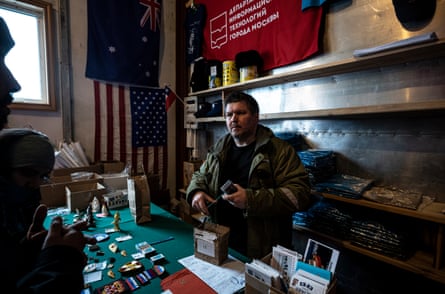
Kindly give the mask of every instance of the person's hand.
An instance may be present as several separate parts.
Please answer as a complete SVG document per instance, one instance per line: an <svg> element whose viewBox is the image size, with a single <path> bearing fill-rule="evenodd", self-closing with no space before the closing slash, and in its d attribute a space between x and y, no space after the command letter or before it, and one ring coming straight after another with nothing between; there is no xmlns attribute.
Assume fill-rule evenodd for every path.
<svg viewBox="0 0 445 294"><path fill-rule="evenodd" d="M209 196L209 195L202 191L197 191L194 195L192 199L192 207L197 210L206 215L210 215L209 214L207 203L212 203L216 202L216 200Z"/></svg>
<svg viewBox="0 0 445 294"><path fill-rule="evenodd" d="M47 207L43 204L38 206L35 212L34 211L33 221L28 230L27 235L27 240L29 241L38 242L42 244L47 234L47 231L43 226L44 221L47 215Z"/></svg>
<svg viewBox="0 0 445 294"><path fill-rule="evenodd" d="M50 227L46 237L42 246L42 249L57 245L60 245L72 247L82 252L84 248L87 243L93 244L95 243L94 238L89 237L85 236L78 228L79 222L71 226L64 226L62 217L57 216L52 219Z"/></svg>
<svg viewBox="0 0 445 294"><path fill-rule="evenodd" d="M234 184L234 185L237 189L237 191L231 194L225 194L221 197L232 205L236 207L241 209L245 209L247 206L247 197L246 190L239 185L238 184Z"/></svg>
<svg viewBox="0 0 445 294"><path fill-rule="evenodd" d="M73 247L81 251L83 251L85 244L95 244L97 239L84 235L81 231L87 228L87 223L84 221L78 222L69 226L63 226L63 220L59 215L52 220L49 231L46 230L43 225L45 219L47 215L47 207L44 205L40 205L36 210L34 214L33 221L27 233L27 239L30 241L38 242L43 245L40 247L43 249L55 245L64 245Z"/></svg>

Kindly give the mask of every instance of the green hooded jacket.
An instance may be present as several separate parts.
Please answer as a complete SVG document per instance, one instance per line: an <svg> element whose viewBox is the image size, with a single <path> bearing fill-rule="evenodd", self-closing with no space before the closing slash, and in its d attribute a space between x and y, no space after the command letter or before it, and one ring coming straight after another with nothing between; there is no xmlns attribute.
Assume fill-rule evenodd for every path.
<svg viewBox="0 0 445 294"><path fill-rule="evenodd" d="M278 244L287 247L291 246L292 232L292 216L293 212L308 209L310 194L310 184L308 175L295 150L290 144L276 137L270 129L262 125L258 125L254 158L253 158L249 173L248 187L244 187L247 194L247 207L244 214L247 219L248 233L247 240L247 255L251 258L261 258L272 252L272 247ZM194 173L186 194L187 200L190 204L194 194L200 190L215 198L221 194L220 187L220 168L226 157L230 141L233 140L229 133L217 141L216 144L210 148L205 160L198 171ZM218 223L218 215L211 215L211 221Z"/></svg>

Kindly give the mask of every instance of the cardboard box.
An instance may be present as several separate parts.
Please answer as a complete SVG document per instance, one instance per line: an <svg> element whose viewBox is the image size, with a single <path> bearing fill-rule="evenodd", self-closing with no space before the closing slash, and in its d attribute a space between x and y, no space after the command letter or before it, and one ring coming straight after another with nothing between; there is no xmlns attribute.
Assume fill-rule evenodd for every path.
<svg viewBox="0 0 445 294"><path fill-rule="evenodd" d="M100 182L104 179L103 178L102 176L94 172L87 172L81 171L83 172L75 172L68 175L58 176L53 176L49 179L50 183L55 184L65 184L73 182Z"/></svg>
<svg viewBox="0 0 445 294"><path fill-rule="evenodd" d="M77 209L82 210L86 209L95 196L99 199L101 203L103 200L103 194L107 193L104 186L98 183L90 183L76 182L78 183L73 182L65 186L67 208L72 212Z"/></svg>
<svg viewBox="0 0 445 294"><path fill-rule="evenodd" d="M188 186L192 178L194 172L199 169L202 163L202 161L200 160L198 161L185 161L183 164L183 178L184 188L186 189Z"/></svg>
<svg viewBox="0 0 445 294"><path fill-rule="evenodd" d="M269 286L263 282L255 278L246 272L245 275L245 294L261 294L266 293L287 294L280 289L275 288ZM330 284L326 294L336 294L336 286L337 282L335 276ZM261 259L265 263L270 265L271 260L272 256L272 253L268 254L268 255ZM300 294L297 290L290 289L288 293L296 294Z"/></svg>
<svg viewBox="0 0 445 294"><path fill-rule="evenodd" d="M181 208L181 212L186 215L191 215L194 210L184 198L181 198L180 200Z"/></svg>
<svg viewBox="0 0 445 294"><path fill-rule="evenodd" d="M123 172L123 171L125 168L125 163L118 161L101 161L100 163L102 166L103 172L104 174L119 173Z"/></svg>
<svg viewBox="0 0 445 294"><path fill-rule="evenodd" d="M211 223L204 223L199 227L194 229L194 253L195 257L196 257L216 265L220 265L227 259L228 255L228 242L230 230L228 227Z"/></svg>
<svg viewBox="0 0 445 294"><path fill-rule="evenodd" d="M114 173L112 174L102 174L101 176L103 179L103 184L106 188L109 191L126 190L128 189L127 182L128 176L127 174L119 173Z"/></svg>
<svg viewBox="0 0 445 294"><path fill-rule="evenodd" d="M56 177L69 175L72 173L85 171L88 172L93 172L99 174L103 173L103 169L101 164L96 164L82 167L68 168L54 169L52 172L52 176Z"/></svg>
<svg viewBox="0 0 445 294"><path fill-rule="evenodd" d="M101 181L102 177L96 173L91 173L88 178L76 178L79 180L73 180L72 175L54 176L50 178L51 184L45 184L40 186L41 199L41 203L45 204L49 207L59 207L66 206L66 194L65 187L69 184L74 182L91 183L97 183Z"/></svg>

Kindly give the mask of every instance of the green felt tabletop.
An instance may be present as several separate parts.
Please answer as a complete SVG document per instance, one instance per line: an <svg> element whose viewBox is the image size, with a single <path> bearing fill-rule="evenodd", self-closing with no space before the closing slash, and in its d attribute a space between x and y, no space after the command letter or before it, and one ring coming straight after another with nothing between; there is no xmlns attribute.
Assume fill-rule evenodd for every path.
<svg viewBox="0 0 445 294"><path fill-rule="evenodd" d="M157 253L162 253L165 257L165 262L160 264L165 268L166 274L162 278L168 275L176 272L184 268L177 260L194 254L193 226L185 222L163 209L151 203L151 221L143 224L136 224L128 208L117 209L111 210L110 216L103 218L95 217L95 226L84 233L92 235L99 233L105 233L105 229L113 229L113 214L118 211L121 219L120 224L121 232L109 233L109 239L98 243L103 256L91 251L86 247L85 252L89 258L89 263L107 261L112 257L116 260L112 269L115 275L114 279L108 277L107 273L109 269L102 270L102 280L90 284L91 292L118 279L127 277L121 275L118 270L120 266L133 260L131 254L136 253L135 244L145 241L151 243L173 237L173 239L168 241L153 245ZM134 292L145 293L158 293L162 292L160 285L161 277L158 277L151 280L149 284L141 287ZM144 265L145 269L149 269L154 266L148 257L138 260ZM115 238L120 236L131 235L132 239L120 242L116 242ZM63 215L65 223L71 224L73 219L73 214ZM113 242L117 244L119 250L115 253L111 252L108 247ZM121 254L122 249L126 251L127 257ZM48 216L47 224L50 222Z"/></svg>

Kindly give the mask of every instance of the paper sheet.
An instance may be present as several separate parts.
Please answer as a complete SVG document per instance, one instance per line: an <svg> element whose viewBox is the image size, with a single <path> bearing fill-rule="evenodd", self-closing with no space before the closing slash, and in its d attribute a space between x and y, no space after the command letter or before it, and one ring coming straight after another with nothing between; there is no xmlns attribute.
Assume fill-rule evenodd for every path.
<svg viewBox="0 0 445 294"><path fill-rule="evenodd" d="M228 258L224 263L219 266L210 263L200 259L192 255L178 260L178 262L195 274L218 293L225 294L231 294L237 292L245 287L245 268L243 263L230 256Z"/></svg>

